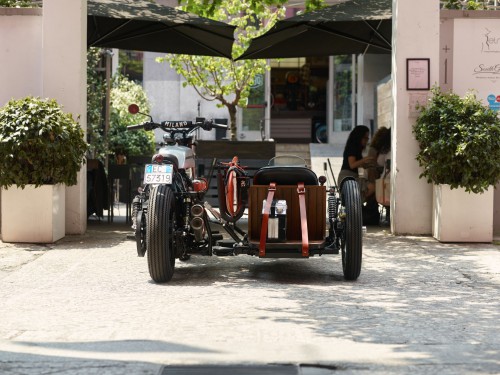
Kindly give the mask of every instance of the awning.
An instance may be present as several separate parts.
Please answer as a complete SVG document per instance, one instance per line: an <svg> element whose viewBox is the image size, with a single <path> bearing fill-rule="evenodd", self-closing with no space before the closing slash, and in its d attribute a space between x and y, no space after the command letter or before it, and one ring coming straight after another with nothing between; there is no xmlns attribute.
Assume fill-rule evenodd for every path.
<svg viewBox="0 0 500 375"><path fill-rule="evenodd" d="M233 42L234 27L226 24L198 16L145 0L88 0L88 21L87 42L89 47L94 46L132 50L183 54L231 57Z"/></svg>
<svg viewBox="0 0 500 375"><path fill-rule="evenodd" d="M339 4L280 21L264 35L253 40L248 48L238 59L276 58L314 56L324 56L345 54L376 53L390 53L391 49L392 29L392 0L351 0Z"/></svg>

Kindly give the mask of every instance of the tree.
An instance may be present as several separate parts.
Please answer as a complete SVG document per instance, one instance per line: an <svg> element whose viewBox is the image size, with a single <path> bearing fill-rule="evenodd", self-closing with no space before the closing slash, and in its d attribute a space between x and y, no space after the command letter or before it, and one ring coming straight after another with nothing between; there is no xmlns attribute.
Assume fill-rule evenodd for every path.
<svg viewBox="0 0 500 375"><path fill-rule="evenodd" d="M235 37L232 54L233 60L216 57L180 55L168 55L158 61L167 61L176 72L185 78L184 87L191 85L203 99L210 101L219 101L218 106L227 108L230 121L230 140L236 140L236 119L237 107L246 107L247 101L254 78L257 74L263 74L269 67L265 60L251 60L233 61L248 48L250 41L266 32L279 19L283 18L285 0L267 0L263 1L251 0L181 0L183 10L236 26ZM308 0L308 10L323 4L323 0Z"/></svg>
<svg viewBox="0 0 500 375"><path fill-rule="evenodd" d="M485 4L489 1L471 0L448 0L444 3L443 7L446 9L454 9L475 10L481 10L485 9Z"/></svg>
<svg viewBox="0 0 500 375"><path fill-rule="evenodd" d="M223 6L223 0L204 0L200 2L199 0L178 0L179 4L183 4L186 11L195 13L201 16L207 17L211 17L218 7ZM249 0L248 5L253 12L258 13L268 6L284 6L289 0ZM325 5L324 0L305 0L304 3L306 12L320 8Z"/></svg>

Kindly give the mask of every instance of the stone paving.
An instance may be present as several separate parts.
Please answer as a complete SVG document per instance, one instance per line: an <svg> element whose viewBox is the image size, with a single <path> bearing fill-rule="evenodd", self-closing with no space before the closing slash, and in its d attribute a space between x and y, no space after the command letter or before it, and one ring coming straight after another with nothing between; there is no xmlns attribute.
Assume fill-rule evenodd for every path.
<svg viewBox="0 0 500 375"><path fill-rule="evenodd" d="M343 281L340 256L325 256L302 260L268 260L242 255L235 257L193 257L188 263L177 262L173 280L167 284L154 284L149 277L146 259L137 257L134 242L127 238L131 233L125 225L92 222L84 236L68 236L53 245L0 244L0 374L160 374L163 365L212 364L310 364L301 370L301 374L500 374L500 246L493 244L442 244L428 237L394 237L381 227L369 228L364 240L364 256L361 277L355 282Z"/></svg>

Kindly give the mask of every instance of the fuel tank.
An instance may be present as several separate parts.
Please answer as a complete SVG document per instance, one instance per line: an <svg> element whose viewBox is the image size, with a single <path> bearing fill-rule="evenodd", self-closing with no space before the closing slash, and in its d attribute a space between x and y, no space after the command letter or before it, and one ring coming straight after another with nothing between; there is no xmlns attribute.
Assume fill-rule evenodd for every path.
<svg viewBox="0 0 500 375"><path fill-rule="evenodd" d="M180 169L187 169L195 167L195 158L193 150L190 148L183 146L174 145L160 148L159 152L165 159L169 160Z"/></svg>

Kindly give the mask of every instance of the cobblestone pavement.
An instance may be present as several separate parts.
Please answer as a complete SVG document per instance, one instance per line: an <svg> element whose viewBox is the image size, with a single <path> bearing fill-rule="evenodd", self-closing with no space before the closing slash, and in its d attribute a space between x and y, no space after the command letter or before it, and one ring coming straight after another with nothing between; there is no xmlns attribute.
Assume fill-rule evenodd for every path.
<svg viewBox="0 0 500 375"><path fill-rule="evenodd" d="M178 262L173 281L167 284L155 284L150 281L146 259L136 257L135 243L126 237L130 233L125 226L92 223L84 236L68 236L51 246L0 244L0 374L111 374L161 374L162 366L198 364L303 364L301 374L500 374L500 247L493 244L442 244L428 237L395 237L380 228L370 228L365 236L363 270L357 282L343 281L340 256L325 256L302 260L268 260L242 255L235 257L194 257L187 263Z"/></svg>

